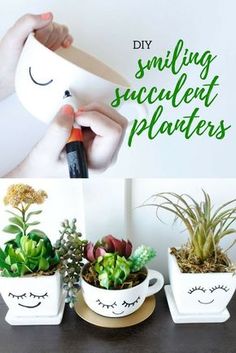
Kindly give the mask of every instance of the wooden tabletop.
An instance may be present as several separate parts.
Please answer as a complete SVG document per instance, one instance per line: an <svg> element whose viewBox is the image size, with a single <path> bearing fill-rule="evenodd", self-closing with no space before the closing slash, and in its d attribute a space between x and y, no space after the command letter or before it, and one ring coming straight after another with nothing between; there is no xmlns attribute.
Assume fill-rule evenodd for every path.
<svg viewBox="0 0 236 353"><path fill-rule="evenodd" d="M156 297L157 301L157 305L155 310L151 317L144 322L132 327L120 329L111 329L96 327L82 320L74 311L66 307L62 323L58 326L10 326L4 320L7 309L4 303L0 299L0 353L94 353L193 353L236 353L236 298L233 299L228 307L232 317L226 322L222 324L185 324L177 325L172 322L163 289Z"/></svg>

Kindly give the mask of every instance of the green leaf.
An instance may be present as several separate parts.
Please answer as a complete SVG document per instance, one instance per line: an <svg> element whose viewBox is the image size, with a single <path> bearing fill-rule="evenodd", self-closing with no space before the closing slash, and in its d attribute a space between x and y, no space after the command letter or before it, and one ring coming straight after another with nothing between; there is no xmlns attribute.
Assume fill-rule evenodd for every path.
<svg viewBox="0 0 236 353"><path fill-rule="evenodd" d="M42 210L37 210L39 211L34 211L29 213L26 218L26 223L28 221L31 216L41 214L42 212Z"/></svg>
<svg viewBox="0 0 236 353"><path fill-rule="evenodd" d="M5 252L0 248L0 260L3 260L4 261L6 256Z"/></svg>
<svg viewBox="0 0 236 353"><path fill-rule="evenodd" d="M44 232L38 229L34 229L32 230L27 234L31 237L34 235L36 235L40 237L40 238L44 238L46 235Z"/></svg>
<svg viewBox="0 0 236 353"><path fill-rule="evenodd" d="M5 211L10 214L19 219L22 219L22 217L15 213L11 211L7 210Z"/></svg>
<svg viewBox="0 0 236 353"><path fill-rule="evenodd" d="M36 222L28 223L26 225L27 227L40 224L40 222L38 221L34 221Z"/></svg>
<svg viewBox="0 0 236 353"><path fill-rule="evenodd" d="M45 271L48 270L49 266L49 262L44 258L42 258L44 257L40 258L39 263L39 270Z"/></svg>
<svg viewBox="0 0 236 353"><path fill-rule="evenodd" d="M22 219L19 217L12 217L8 219L10 220L9 221L14 224L22 228L24 227L24 223Z"/></svg>
<svg viewBox="0 0 236 353"><path fill-rule="evenodd" d="M1 270L6 269L10 270L10 265L8 265L4 260L3 262L1 258L0 260L0 268Z"/></svg>
<svg viewBox="0 0 236 353"><path fill-rule="evenodd" d="M4 233L5 232L13 234L19 233L21 230L18 226L14 225L9 225L3 228Z"/></svg>

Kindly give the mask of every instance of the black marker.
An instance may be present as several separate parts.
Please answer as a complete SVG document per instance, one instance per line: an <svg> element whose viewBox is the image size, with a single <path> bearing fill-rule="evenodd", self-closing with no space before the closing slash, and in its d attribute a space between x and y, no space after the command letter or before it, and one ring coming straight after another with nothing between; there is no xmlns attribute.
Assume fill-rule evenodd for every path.
<svg viewBox="0 0 236 353"><path fill-rule="evenodd" d="M83 141L83 136L81 128L77 123L74 123L68 142L66 145L66 149L69 172L70 178L88 178L88 170L85 151ZM71 91L65 91L64 101L63 103L71 105L75 111L78 107L70 92Z"/></svg>

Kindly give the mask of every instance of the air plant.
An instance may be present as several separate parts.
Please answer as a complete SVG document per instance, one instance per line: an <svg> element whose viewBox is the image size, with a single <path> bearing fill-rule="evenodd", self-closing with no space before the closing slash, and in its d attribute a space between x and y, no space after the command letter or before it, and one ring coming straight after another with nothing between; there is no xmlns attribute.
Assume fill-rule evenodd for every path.
<svg viewBox="0 0 236 353"><path fill-rule="evenodd" d="M174 214L175 220L180 219L185 226L188 233L188 243L179 249L172 248L172 252L176 255L179 265L183 272L223 272L232 270L232 265L226 253L220 248L220 243L224 237L231 235L236 234L236 229L230 226L236 221L236 199L226 202L218 208L214 210L210 196L203 190L204 199L198 203L194 198L187 194L182 195L171 192L166 192L155 194L142 205L147 206L155 206L157 216L160 220L160 210L165 210ZM234 240L231 246L235 244L236 240Z"/></svg>
<svg viewBox="0 0 236 353"><path fill-rule="evenodd" d="M130 241L120 240L110 235L105 237L104 237L94 245L90 242L85 248L84 257L91 262L89 266L85 267L86 271L83 275L84 279L89 283L95 286L110 289L119 289L132 287L140 283L146 276L146 271L144 268L147 262L151 260L155 255L155 251L151 248L143 245L137 248L133 255L131 255L132 249L132 245Z"/></svg>

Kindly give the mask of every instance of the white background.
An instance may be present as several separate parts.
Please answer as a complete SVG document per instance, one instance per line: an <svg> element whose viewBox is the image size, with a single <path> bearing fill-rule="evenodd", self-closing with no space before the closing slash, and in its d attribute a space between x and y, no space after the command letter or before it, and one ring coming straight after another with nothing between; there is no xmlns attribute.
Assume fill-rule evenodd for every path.
<svg viewBox="0 0 236 353"><path fill-rule="evenodd" d="M24 0L9 0L0 2L0 38L18 17L28 12L36 13L50 10L54 12L55 20L68 25L75 39L75 44L85 50L101 59L116 69L133 82L134 86L140 85L133 78L138 57L148 58L157 55L164 55L168 49L172 49L179 38L183 38L187 48L201 52L210 49L212 53L219 55L211 70L211 75L219 73L220 79L219 96L214 104L206 110L200 105L201 118L215 122L225 119L227 125L232 125L227 138L221 142L204 136L193 138L187 141L179 134L169 137L165 135L156 140L150 141L145 137L140 137L134 141L134 147L129 149L125 141L117 163L106 172L103 176L128 177L235 177L236 169L233 157L236 149L235 98L235 66L236 50L234 34L235 18L235 1L207 0L200 0L195 2L187 0L148 0L144 1L130 0L101 0L97 1L87 0L36 0L32 1ZM26 155L43 134L46 126L29 116L14 95L0 104L0 129L1 133L0 144L0 176L11 169ZM161 75L155 72L149 73L142 83L148 86L159 85L166 87L172 86L174 82L168 71L164 71ZM163 119L174 120L192 112L193 105L189 105L175 110L166 107ZM133 39L152 39L153 43L150 51L132 51L132 43ZM193 88L199 84L199 68L190 67ZM134 113L130 118L134 118Z"/></svg>
<svg viewBox="0 0 236 353"><path fill-rule="evenodd" d="M167 277L167 247L172 246L177 246L186 242L187 234L183 232L184 227L179 222L173 226L173 215L166 213L162 213L163 224L157 220L154 207L138 207L154 193L166 191L173 191L179 193L188 193L200 201L202 197L202 188L210 194L215 207L236 198L236 179L174 179L149 179L123 180L119 179L107 180L88 180L84 182L79 180L56 180L21 180L13 182L24 182L28 183L37 189L46 189L49 197L43 206L44 213L38 217L42 222L39 229L45 230L53 242L57 239L60 222L66 218L77 218L81 230L86 237L93 242L108 234L112 234L120 238L128 238L133 242L134 248L141 244L145 244L154 247L157 251L157 257L151 262L150 267L157 269ZM7 224L8 215L4 210L2 200L8 186L13 181L5 179L0 182L0 230ZM235 234L222 241L222 247L227 248L235 238ZM236 262L236 245L229 252L232 260ZM10 238L1 231L1 243Z"/></svg>

